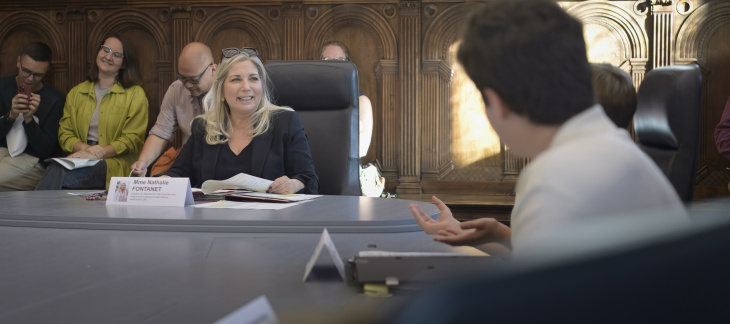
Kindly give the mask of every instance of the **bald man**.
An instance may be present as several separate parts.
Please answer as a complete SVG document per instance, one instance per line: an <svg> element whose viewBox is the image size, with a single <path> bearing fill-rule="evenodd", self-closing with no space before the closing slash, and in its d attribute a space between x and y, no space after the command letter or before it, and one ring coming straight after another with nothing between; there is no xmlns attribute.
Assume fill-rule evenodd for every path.
<svg viewBox="0 0 730 324"><path fill-rule="evenodd" d="M191 124L193 119L203 113L202 100L206 93L211 89L216 68L210 48L205 44L194 42L185 46L179 57L177 79L167 90L161 106L157 121L150 131L138 160L131 166L134 176L143 176L147 175L147 168L162 154L164 150L173 139L176 128L180 126L183 136L183 145L191 135Z"/></svg>

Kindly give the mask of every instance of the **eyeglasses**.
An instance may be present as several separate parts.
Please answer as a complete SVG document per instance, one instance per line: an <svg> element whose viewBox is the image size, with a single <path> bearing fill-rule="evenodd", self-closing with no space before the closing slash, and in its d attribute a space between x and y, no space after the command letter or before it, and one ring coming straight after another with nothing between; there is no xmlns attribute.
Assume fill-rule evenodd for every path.
<svg viewBox="0 0 730 324"><path fill-rule="evenodd" d="M42 79L45 75L45 73L36 73L31 71L27 69L22 67L22 63L20 63L21 73L21 74L23 78L27 78L33 76L34 81L35 80L39 80Z"/></svg>
<svg viewBox="0 0 730 324"><path fill-rule="evenodd" d="M244 47L242 48L227 48L222 50L223 57L226 58L230 58L239 54L246 54L251 57L256 56L258 56L258 50L252 47Z"/></svg>
<svg viewBox="0 0 730 324"><path fill-rule="evenodd" d="M206 72L207 70L213 63L210 63L204 70L201 74L196 77L198 78L188 78L181 76L178 72L177 76L177 80L180 80L183 84L185 83L189 83L193 85L197 85L200 81L200 80Z"/></svg>
<svg viewBox="0 0 730 324"><path fill-rule="evenodd" d="M113 58L117 59L121 59L123 58L123 54L119 52L113 51L112 50L112 49L102 44L99 51L104 53L104 55L112 54Z"/></svg>
<svg viewBox="0 0 730 324"><path fill-rule="evenodd" d="M327 57L322 57L322 60L329 61L347 61L349 60L345 57L333 57L325 56Z"/></svg>

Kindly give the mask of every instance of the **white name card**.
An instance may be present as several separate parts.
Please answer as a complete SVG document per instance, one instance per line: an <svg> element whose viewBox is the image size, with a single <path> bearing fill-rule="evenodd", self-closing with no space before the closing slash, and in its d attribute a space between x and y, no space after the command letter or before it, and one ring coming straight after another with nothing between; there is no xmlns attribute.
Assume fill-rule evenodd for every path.
<svg viewBox="0 0 730 324"><path fill-rule="evenodd" d="M107 205L131 205L154 206L182 206L194 204L190 183L188 178L131 177L113 177L110 182L108 194L106 202Z"/></svg>
<svg viewBox="0 0 730 324"><path fill-rule="evenodd" d="M330 257L342 279L345 279L345 275L344 264L328 232L326 228L323 231L319 241L316 246L313 254L310 259L305 266L305 270L303 279L303 283L307 281L322 252L323 248L326 248Z"/></svg>
<svg viewBox="0 0 730 324"><path fill-rule="evenodd" d="M276 316L271 305L266 297L262 295L244 306L223 318L215 322L214 324L279 324L278 318Z"/></svg>

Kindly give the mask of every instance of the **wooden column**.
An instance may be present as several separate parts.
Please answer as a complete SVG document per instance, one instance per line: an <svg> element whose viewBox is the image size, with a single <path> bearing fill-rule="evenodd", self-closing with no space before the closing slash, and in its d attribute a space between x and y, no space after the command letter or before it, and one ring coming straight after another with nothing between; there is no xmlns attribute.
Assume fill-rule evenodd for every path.
<svg viewBox="0 0 730 324"><path fill-rule="evenodd" d="M674 41L674 27L673 25L674 19L673 15L674 7L671 0L651 0L651 10L653 31L651 40L653 44L653 68L671 65L674 63L673 53Z"/></svg>
<svg viewBox="0 0 730 324"><path fill-rule="evenodd" d="M60 91L68 91L74 85L81 83L86 79L88 68L86 64L87 54L90 50L87 47L88 36L86 32L86 14L84 8L74 8L68 7L66 12L68 23L68 59L67 63L68 69L68 76L67 81L70 85L64 90L59 83L55 84Z"/></svg>
<svg viewBox="0 0 730 324"><path fill-rule="evenodd" d="M420 193L420 111L419 107L420 101L418 95L419 85L421 40L420 33L421 28L420 13L421 3L416 1L404 1L399 3L400 12L399 35L399 59L400 67L399 71L400 83L400 102L401 130L399 138L400 150L398 181L399 183L396 189L397 193Z"/></svg>
<svg viewBox="0 0 730 324"><path fill-rule="evenodd" d="M173 26L172 31L173 35L172 40L172 75L176 75L178 60L179 56L182 50L188 43L192 42L191 19L191 11L192 9L190 5L183 5L181 6L175 6L171 7L172 21ZM164 98L164 94L159 98ZM160 82L164 79L160 78ZM170 83L162 83L166 85Z"/></svg>
<svg viewBox="0 0 730 324"><path fill-rule="evenodd" d="M504 155L504 162L503 181L516 181L521 170L528 162L527 158L517 156L512 154L508 146L503 145Z"/></svg>
<svg viewBox="0 0 730 324"><path fill-rule="evenodd" d="M451 137L450 126L450 88L453 72L447 64L440 60L423 61L423 82L421 86L422 101L422 123L421 132L422 136L421 149L421 173L423 178L439 178L453 169L450 157L450 144Z"/></svg>
<svg viewBox="0 0 730 324"><path fill-rule="evenodd" d="M639 90L638 89L645 76L648 59L634 58L630 60L632 81L633 81L635 89Z"/></svg>
<svg viewBox="0 0 730 324"><path fill-rule="evenodd" d="M303 59L303 5L300 3L290 3L284 5L284 9L283 13L284 19L284 55L283 60L299 60Z"/></svg>
<svg viewBox="0 0 730 324"><path fill-rule="evenodd" d="M379 147L378 158L381 163L383 176L386 178L386 187L391 188L391 184L397 183L398 175L398 139L400 135L400 120L398 112L396 108L398 104L396 99L398 94L398 74L399 66L397 61L391 60L380 60L378 65L375 70L377 80L382 80L379 85L382 101L381 129L376 131L380 131L383 145Z"/></svg>

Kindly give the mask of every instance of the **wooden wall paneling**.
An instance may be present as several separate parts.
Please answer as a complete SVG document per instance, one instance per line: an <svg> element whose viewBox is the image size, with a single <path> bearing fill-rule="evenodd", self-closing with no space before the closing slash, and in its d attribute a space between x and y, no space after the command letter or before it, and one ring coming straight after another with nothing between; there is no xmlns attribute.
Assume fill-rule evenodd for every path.
<svg viewBox="0 0 730 324"><path fill-rule="evenodd" d="M460 36L462 22L476 6L472 4L459 4L444 8L439 13L439 7L429 3L424 10L424 20L431 23L424 33L422 67L422 73L423 81L420 87L422 108L421 174L423 179L428 178L440 179L448 174L454 168L451 156L451 104L450 100L453 71L450 50Z"/></svg>
<svg viewBox="0 0 730 324"><path fill-rule="evenodd" d="M504 162L503 181L508 181L512 182L516 181L521 170L526 166L530 159L513 154L510 150L508 146L504 145L502 147L503 150Z"/></svg>
<svg viewBox="0 0 730 324"><path fill-rule="evenodd" d="M0 42L2 42L0 60L2 60L2 77L10 75L17 75L18 71L16 64L17 58L27 44L34 41L42 41L50 47L53 54L53 68L44 81L60 91L67 91L68 85L68 66L66 53L67 49L61 29L48 16L52 13L48 11L40 12L24 10L10 13L0 22Z"/></svg>
<svg viewBox="0 0 730 324"><path fill-rule="evenodd" d="M388 4L379 7L379 11L367 6L351 4L344 4L336 6L307 7L305 16L312 21L306 33L304 44L304 59L319 59L321 44L331 40L340 40L349 48L354 63L358 66L360 90L367 94L373 104L374 120L373 138L369 152L365 161L377 159L383 168L383 174L386 178L386 191L394 191L398 176L398 139L400 135L398 109L398 83L397 38L388 20L396 19L395 6Z"/></svg>
<svg viewBox="0 0 730 324"><path fill-rule="evenodd" d="M716 1L707 3L680 16L686 16L678 28L674 59L676 64L683 64L696 62L700 65L703 75L703 99L700 140L699 168L697 182L695 190L695 199L701 199L716 196L728 195L727 185L730 180L730 161L719 154L714 139L714 129L721 117L726 101L730 95L730 41L730 3L722 1Z"/></svg>
<svg viewBox="0 0 730 324"><path fill-rule="evenodd" d="M62 93L67 93L70 88L82 82L86 79L88 72L87 63L87 58L88 50L86 50L87 30L86 12L85 8L78 8L68 7L66 10L66 18L68 26L68 55L69 59L68 63L69 69L68 87Z"/></svg>
<svg viewBox="0 0 730 324"><path fill-rule="evenodd" d="M420 33L421 3L416 1L404 1L399 3L399 14L400 18L399 31L400 92L401 105L400 110L401 120L399 141L401 147L400 151L398 185L396 190L400 193L420 193L420 135L420 116L421 112L420 99L417 94L419 90L421 40Z"/></svg>
<svg viewBox="0 0 730 324"><path fill-rule="evenodd" d="M390 60L382 59L376 71L381 91L381 96L378 101L380 108L382 106L380 120L381 129L376 129L380 135L381 140L377 143L379 147L378 158L382 166L382 173L386 180L385 185L385 191L395 192L398 182L398 170L399 144L398 140L400 133L398 127L400 123L400 115L396 107L399 103L397 98L399 91L399 75L398 77L399 64L397 60Z"/></svg>
<svg viewBox="0 0 730 324"><path fill-rule="evenodd" d="M159 15L162 21L168 21L170 17L172 20L172 36L171 34L172 53L171 57L173 66L173 73L177 74L177 66L180 53L185 46L193 40L191 25L192 16L191 15L192 9L191 5L188 4L184 5L172 6L169 10L165 8L161 9Z"/></svg>
<svg viewBox="0 0 730 324"><path fill-rule="evenodd" d="M288 3L284 5L284 35L285 43L283 60L299 60L303 59L303 38L304 32L303 23L304 7L302 3ZM278 15L274 9L270 9L269 17L273 19L278 19Z"/></svg>
<svg viewBox="0 0 730 324"><path fill-rule="evenodd" d="M179 56L182 50L188 43L192 42L192 8L189 4L169 7L169 9L165 8L160 9L159 14L160 20L164 22L172 20L172 33L171 37L172 51L171 55L172 63L170 75L166 77L160 72L160 80L169 80L171 83L175 81L178 69L177 68ZM175 133L171 146L178 148L182 146L182 131L178 128ZM148 126L151 128L156 121L157 118L148 120ZM164 88L165 83L161 83L161 87ZM214 53L214 62L217 60ZM162 97L164 101L164 94Z"/></svg>
<svg viewBox="0 0 730 324"><path fill-rule="evenodd" d="M262 8L247 7L225 8L219 8L205 19L197 30L194 40L200 42L208 44L215 55L220 55L222 49L230 47L255 47L259 52L260 60L282 60L282 44L278 28L267 18L256 10Z"/></svg>
<svg viewBox="0 0 730 324"><path fill-rule="evenodd" d="M621 53L611 53L619 57L617 62L608 62L618 66L625 66L629 68L627 72L631 75L637 90L646 71L646 65L648 61L649 41L646 29L642 26L645 22L647 10L640 12L630 11L617 2L606 2L602 3L594 2L582 2L571 6L567 11L586 24L587 28L593 25L601 26L609 31L610 35L603 35L603 37L616 39L620 46ZM588 38L586 42L589 49L597 45L598 41ZM634 6L628 3L629 8Z"/></svg>
<svg viewBox="0 0 730 324"><path fill-rule="evenodd" d="M673 13L675 4L671 1L670 4L655 4L651 6L653 27L652 41L653 47L652 51L653 55L652 60L652 68L671 65L674 63L672 52L674 43L674 17Z"/></svg>

